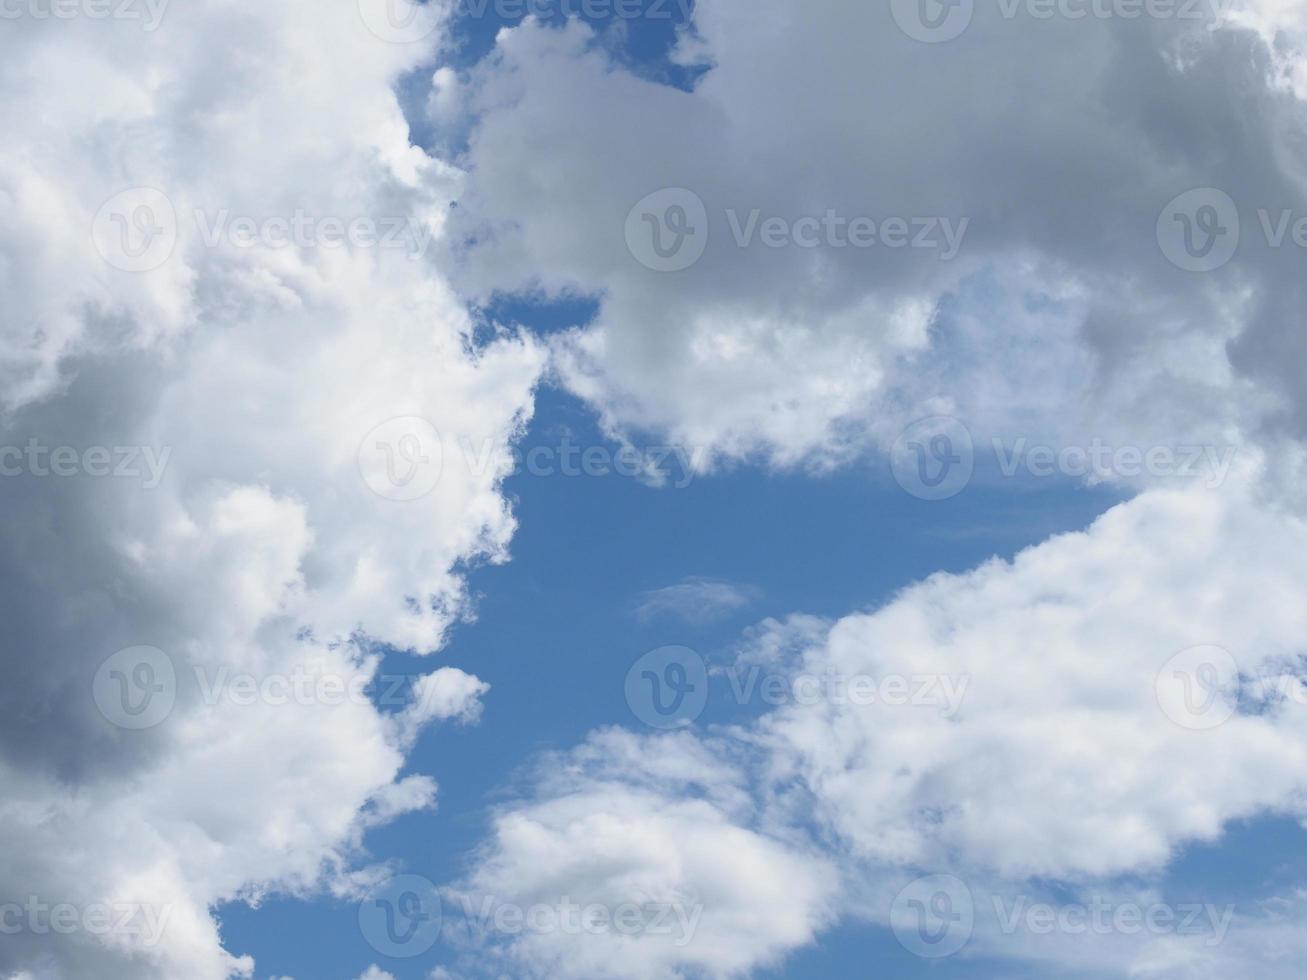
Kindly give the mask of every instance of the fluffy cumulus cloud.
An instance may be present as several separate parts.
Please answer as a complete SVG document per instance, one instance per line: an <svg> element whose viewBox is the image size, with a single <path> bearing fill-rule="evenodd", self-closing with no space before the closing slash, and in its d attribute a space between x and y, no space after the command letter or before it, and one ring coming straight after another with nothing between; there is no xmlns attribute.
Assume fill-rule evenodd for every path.
<svg viewBox="0 0 1307 980"><path fill-rule="evenodd" d="M744 769L686 734L647 738L611 729L594 735L585 745L542 763L531 803L503 809L471 875L451 890L459 921L451 936L468 944L483 976L501 961L513 976L656 978L685 975L732 976L771 962L809 941L829 919L837 876L832 865L800 840L773 832L750 799Z"/></svg>
<svg viewBox="0 0 1307 980"><path fill-rule="evenodd" d="M762 722L776 778L801 784L851 857L865 868L865 912L887 922L901 871L957 874L973 886L978 937L972 950L1044 960L1084 976L1215 977L1285 976L1300 927L1300 901L1275 893L1228 910L1229 923L1196 937L1155 930L1051 936L1003 927L1004 912L1038 900L1142 906L1177 899L1130 883L1155 880L1185 844L1217 841L1233 821L1272 814L1302 819L1307 787L1302 777L1307 735L1303 678L1301 604L1293 601L1305 525L1297 516L1263 506L1244 494L1149 492L1110 511L1085 532L1057 537L1006 562L995 561L963 576L940 575L909 588L884 608L828 624L794 623L769 630L766 648L791 669L818 675L966 679L965 695L956 711L940 711L940 705L861 707L830 701L783 707ZM1065 883L1060 900L1044 891L1049 880Z"/></svg>
<svg viewBox="0 0 1307 980"><path fill-rule="evenodd" d="M650 432L714 450L715 459L826 466L892 441L909 421L931 413L958 416L976 435L1052 445L1204 446L1237 450L1220 478L1182 483L1090 467L1092 479L1120 479L1140 492L1086 529L961 575L934 575L877 609L829 623L799 616L752 634L745 662L808 678L945 678L921 704L858 706L841 697L785 704L724 739L747 744L752 827L847 870L836 886L841 913L892 926L894 897L920 873L951 873L970 883L979 903L971 953L1021 957L1071 976L1284 976L1301 910L1295 896L1271 896L1229 920L1217 945L1195 936L1044 937L1003 928L983 899L1157 901L1166 867L1187 844L1217 841L1231 821L1273 813L1302 818L1307 738L1301 683L1302 455L1300 247L1273 244L1276 222L1304 215L1299 20L1288 7L1259 3L1201 17L1036 17L1023 5L976 4L968 29L947 44L920 43L896 27L892 5L836 3L814 12L783 4L704 0L672 57L705 72L687 91L626 72L584 28L525 24L500 36L494 55L437 100L446 119L457 94L471 123L470 173L454 282L471 296L508 288L597 295L598 317L552 341L553 369L624 439ZM933 248L853 247L818 221L817 245L737 243L755 218L843 218L968 219L954 256L940 219ZM516 848L506 827L585 826L572 785L551 781L498 821L478 873L499 876ZM1167 233L1212 201L1219 224L1239 220L1238 249L1202 272ZM701 257L672 272L647 236L673 233L671 203L709 233ZM1229 716L1211 727L1186 714L1189 696L1214 677ZM683 950L660 975L726 975L743 964L703 963ZM627 766L632 744L609 739L581 750ZM545 970L557 957L535 940L512 946ZM699 746L719 759L731 756L718 731ZM1192 188L1218 188L1195 205L1170 203ZM667 187L693 190L693 196L645 197ZM800 825L821 844L786 836ZM677 806L702 799L681 788ZM665 812L666 789L648 809Z"/></svg>
<svg viewBox="0 0 1307 980"><path fill-rule="evenodd" d="M1301 37L1292 14L1268 4L1224 17L1199 4L1174 17L1036 17L1026 4L976 4L967 30L948 43L921 43L897 27L894 5L836 2L814 12L794 4L704 0L671 57L706 70L690 92L628 73L580 24L557 30L529 21L501 35L495 53L464 81L465 112L476 122L467 154L474 177L465 197L458 283L472 293L513 288L596 294L602 301L596 321L556 340L556 367L565 382L593 404L615 434L658 431L727 459L764 457L780 465L835 462L869 444L888 444L907 421L937 411L959 416L979 434L1023 433L1064 442L1086 438L1223 439L1265 426L1301 432L1296 334L1301 308L1298 247L1270 248L1256 211L1303 213L1302 104L1281 79ZM1179 269L1158 242L1157 222L1177 194L1205 186L1224 191L1242 218L1240 245L1231 262L1206 274ZM687 269L660 272L651 237L661 230L665 252L676 243L669 221L706 228L706 251ZM852 221L876 220L875 245L851 244ZM686 197L644 197L669 186L694 192L705 215Z"/></svg>
<svg viewBox="0 0 1307 980"><path fill-rule="evenodd" d="M768 963L838 916L894 928L923 876L950 875L970 915L958 954L1023 959L1068 976L1165 978L1291 976L1285 960L1298 945L1302 902L1292 895L1272 894L1234 906L1203 904L1184 928L1113 930L1111 916L1163 905L1179 918L1191 909L1165 889L1165 869L1186 845L1218 842L1233 821L1270 815L1303 819L1307 797L1307 705L1302 642L1307 616L1293 596L1302 577L1307 524L1291 513L1263 506L1244 484L1227 492L1152 490L1110 510L1083 532L1061 535L1006 560L995 559L965 574L939 574L911 586L880 608L831 622L803 616L760 624L742 646L741 667L760 666L792 694L746 727L648 738L607 732L544 767L550 775L499 816L468 886L470 893L558 903L560 894L612 903L621 895L674 894L702 901L701 933L691 943L661 947L638 935L641 956L610 959L619 939L551 930L489 935L528 968L550 975L564 961L589 963L594 974L622 976L727 976ZM1085 908L1084 930L1045 930L1028 909ZM754 936L754 943L717 931L722 918ZM726 868L710 855L730 853ZM761 865L741 855L767 854Z"/></svg>
<svg viewBox="0 0 1307 980"><path fill-rule="evenodd" d="M710 736L603 733L544 764L524 798L497 811L490 836L450 895L469 909L468 957L523 976L734 976L778 961L844 913L887 923L895 889L918 870L947 871L1000 891L1035 878L1086 886L1159 871L1184 843L1215 840L1230 820L1272 812L1302 816L1307 739L1301 696L1302 449L1301 249L1269 239L1304 209L1300 21L1289 5L1242 6L1227 18L1042 18L984 3L954 41L922 44L896 27L893 4L702 1L673 58L705 71L687 91L618 68L587 28L523 22L470 72L435 67L440 31L434 6L395 21L386 2L261 5L194 0L145 19L7 17L0 39L0 205L2 515L5 685L0 686L0 975L35 979L252 976L254 962L223 945L212 907L277 891L306 895L352 870L368 828L436 802L433 777L401 774L406 751L429 723L476 720L485 684L453 666L410 679L404 703L383 709L372 698L388 647L433 654L468 607L460 563L503 559L515 524L499 488L507 453L472 467L447 445L505 446L530 417L533 387L547 370L589 402L614 436L650 433L714 452L699 458L829 466L885 444L919 414L956 414L979 436L1023 434L1055 444L1238 445L1242 458L1220 488L1150 486L1085 530L962 575L930 577L881 608L830 624L801 619L766 627L751 653L793 673L966 677L962 702L855 709L830 699L776 708L745 729ZM1279 896L1217 950L1170 942L1122 944L1108 968L1134 977L1238 976L1261 947L1289 957L1302 896ZM520 289L599 296L597 320L542 342L506 330L476 331L465 302ZM1171 656L1203 643L1229 651L1212 663L1231 709L1221 725L1177 724L1185 693L1156 685ZM436 73L429 113L469 176L411 145L394 83L415 69ZM1202 273L1158 227L1228 235L1238 214L1239 249ZM686 232L703 255L680 271L661 245ZM1166 210L1181 192L1211 186L1224 194L1178 215ZM1066 947L1021 950L1089 971ZM853 244L854 219L874 219L877 239ZM73 910L74 927L51 930L52 907Z"/></svg>
<svg viewBox="0 0 1307 980"><path fill-rule="evenodd" d="M0 535L6 637L0 698L0 875L6 912L0 975L195 978L251 975L252 960L223 948L212 906L273 891L308 893L352 863L366 827L435 802L432 777L398 775L421 727L442 718L474 720L484 684L450 667L400 686L379 683L385 645L431 654L452 622L469 612L456 562L503 559L514 521L497 487L501 469L441 465L439 440L423 424L499 446L526 420L543 357L533 342L509 334L475 339L465 309L441 280L425 247L440 234L458 175L413 146L392 86L401 73L432 58L436 36L406 44L385 40L384 3L250 5L206 0L167 6L161 19L7 16L1 36L0 195L7 218L0 236L4 498ZM104 929L103 909L135 911L128 926ZM53 906L75 909L75 927L50 929ZM378 690L404 694L381 709Z"/></svg>
<svg viewBox="0 0 1307 980"><path fill-rule="evenodd" d="M855 854L875 862L931 866L957 858L1011 877L1080 877L1159 869L1184 842L1215 839L1229 821L1268 811L1301 815L1307 754L1307 712L1282 696L1300 673L1304 612L1293 600L1307 524L1214 495L1150 492L1108 512L1086 531L1055 538L1006 562L997 559L964 576L940 574L906 590L886 607L818 630L782 627L782 641L767 644L779 657L798 648L793 670L818 676L951 678L962 697L949 705L944 684L934 684L923 704L859 711L832 698L779 710L763 723L786 770L812 789L830 823ZM1190 726L1169 699L1170 673L1194 666L1172 658L1186 650L1213 646L1226 651L1241 673L1222 672L1242 710L1209 731L1196 716ZM1218 667L1228 661L1214 650L1195 659Z"/></svg>

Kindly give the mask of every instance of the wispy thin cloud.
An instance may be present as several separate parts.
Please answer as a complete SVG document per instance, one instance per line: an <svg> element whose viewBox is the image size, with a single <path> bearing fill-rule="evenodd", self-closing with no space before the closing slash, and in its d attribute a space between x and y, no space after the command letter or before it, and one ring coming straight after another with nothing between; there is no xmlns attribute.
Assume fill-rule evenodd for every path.
<svg viewBox="0 0 1307 980"><path fill-rule="evenodd" d="M636 616L644 622L662 616L673 616L691 624L702 625L719 620L738 610L748 607L760 597L760 591L753 586L701 577L690 577L679 583L641 593L636 611Z"/></svg>

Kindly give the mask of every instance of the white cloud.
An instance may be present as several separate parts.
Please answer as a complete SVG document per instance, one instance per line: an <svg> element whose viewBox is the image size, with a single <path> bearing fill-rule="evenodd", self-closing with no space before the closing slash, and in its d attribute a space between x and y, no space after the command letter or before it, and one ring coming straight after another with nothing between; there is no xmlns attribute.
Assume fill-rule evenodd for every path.
<svg viewBox="0 0 1307 980"><path fill-rule="evenodd" d="M0 880L44 904L140 903L165 923L161 935L21 932L0 946L0 972L37 978L249 977L255 964L223 946L210 909L220 901L350 884L365 829L436 800L431 776L398 777L417 728L436 719L474 720L485 685L452 667L427 675L417 707L391 718L364 702L206 702L195 672L284 676L306 667L350 682L378 675L377 642L431 654L468 607L459 562L503 559L515 525L494 470L447 467L425 496L405 503L373 493L359 472L359 444L386 420L414 415L471 445L503 444L521 430L547 356L536 341L505 333L478 349L460 295L535 284L605 293L598 325L554 341L553 366L616 433L651 428L730 458L827 465L888 439L921 408L962 414L984 432L1242 442L1263 427L1301 433L1300 260L1250 244L1225 271L1199 280L1166 266L1150 236L1157 211L1180 189L1218 183L1247 207L1300 207L1300 103L1282 86L1294 45L1197 25L1011 24L983 18L946 53L894 35L885 7L844 1L824 11L721 0L698 4L696 49L716 65L692 94L615 72L578 27L506 31L492 63L468 82L440 73L432 111L457 127L474 111L473 183L411 145L391 84L441 43L389 44L367 32L356 5L191 3L173 5L153 35L126 21L17 19L1 35L0 156L3 435L7 445L142 446L171 453L157 488L111 478L6 477L0 610L11 627L0 694ZM874 868L959 860L993 875L1095 876L1159 868L1183 841L1214 838L1230 818L1301 808L1305 725L1290 709L1240 715L1206 735L1178 729L1156 711L1151 679L1167 654L1193 642L1221 642L1251 669L1299 653L1302 526L1277 504L1229 486L1223 496L1154 491L1116 509L1092 528L966 575L934 577L880 609L806 636L795 652L814 667L967 671L973 686L959 715L850 713L825 705L778 710L752 732L771 748L772 776L811 798L844 849ZM809 941L834 915L835 871L787 826L787 795L755 805L746 766L683 735L644 740L608 733L562 759L529 800L501 812L465 893L524 901L703 903L692 939L537 933L490 940L507 962L541 974L726 975L771 962ZM626 253L622 222L637 199L669 183L693 188L714 209L971 218L960 256L733 248L720 216L702 263L675 279L648 273ZM203 232L215 218L401 217L422 235L441 236L454 198L491 247L459 253L458 291L407 249L207 246ZM178 668L177 706L157 728L127 732L100 717L90 694L97 667L116 649L158 647ZM141 185L166 193L179 225L171 259L139 275L106 264L90 234L101 205ZM1293 498L1301 450L1261 432L1281 498ZM1256 28L1271 37L1289 15L1265 7Z"/></svg>
<svg viewBox="0 0 1307 980"><path fill-rule="evenodd" d="M799 637L798 669L844 676L902 674L967 678L962 708L947 718L935 706L864 710L827 702L783 707L763 721L778 764L811 788L827 821L861 858L893 865L935 865L955 858L1006 876L1077 877L1158 870L1184 842L1215 839L1230 820L1272 812L1298 812L1307 760L1307 712L1286 703L1267 713L1240 713L1212 731L1189 731L1160 709L1155 681L1171 657L1187 648L1210 643L1226 649L1249 677L1294 675L1306 620L1293 596L1307 531L1299 519L1261 509L1240 491L1227 496L1157 491L1115 507L1084 532L1056 537L1005 562L996 560L964 576L940 574L914 586L874 613L845 617L823 634Z"/></svg>
<svg viewBox="0 0 1307 980"><path fill-rule="evenodd" d="M712 64L691 93L641 79L614 66L576 23L561 32L529 22L501 34L494 57L471 75L466 102L478 119L468 156L473 175L457 219L477 235L456 279L470 293L539 286L592 293L602 299L595 325L555 338L554 360L565 382L594 406L614 433L654 432L686 445L713 447L717 459L767 459L778 465L828 465L892 440L906 422L933 411L959 415L978 437L1027 435L1061 444L1094 436L1144 443L1243 441L1278 410L1296 410L1298 347L1280 325L1298 320L1297 258L1245 235L1235 263L1206 277L1179 271L1162 254L1153 230L1166 201L1192 187L1216 184L1238 200L1250 225L1257 207L1305 209L1294 134L1303 126L1303 107L1270 78L1267 50L1253 33L1188 19L1002 18L994 5L978 5L969 32L949 45L921 45L895 28L888 5L840 2L812 11L783 4L715 0L697 5L682 53ZM803 216L969 218L963 247L951 262L927 248L736 247L727 210L793 221ZM686 187L703 200L709 216L708 250L693 268L670 274L648 271L628 251L623 224L636 201L663 187ZM1230 89L1245 93L1239 110L1224 97Z"/></svg>
<svg viewBox="0 0 1307 980"><path fill-rule="evenodd" d="M1304 628L1293 586L1302 576L1302 257L1295 248L1273 248L1257 233L1257 209L1307 211L1302 175L1301 18L1285 4L1251 4L1224 27L1191 20L1005 17L981 4L966 35L946 45L918 44L897 31L888 6L840 2L822 8L707 0L674 58L711 65L690 93L655 84L616 67L579 25L553 31L531 22L500 35L494 56L466 79L465 111L475 116L460 226L476 231L454 280L468 295L525 287L598 296L596 322L553 339L554 368L619 437L648 434L715 451L717 459L828 467L892 442L908 421L934 413L960 416L976 437L1072 445L1235 447L1238 457L1219 488L1099 473L1148 490L1086 529L959 576L935 575L877 610L827 624L800 617L771 627L750 652L807 672L944 673L968 679L962 709L857 710L828 702L783 707L736 734L768 748L764 822L786 824L812 809L835 840L829 859L856 861L844 908L885 923L895 889L919 870L956 870L1003 893L1037 876L1087 888L1112 886L1117 875L1156 876L1187 842L1216 840L1231 819L1301 811L1307 723L1293 705L1239 713L1210 733L1179 728L1159 708L1154 680L1170 656L1199 642L1225 645L1250 676L1293 682ZM1217 951L1169 941L1094 944L997 945L998 954L1046 960L1086 976L1211 977L1276 971L1292 946L1278 930L1269 955L1251 952L1265 921L1251 915ZM881 249L736 247L727 210L745 216L969 217L958 257ZM1216 186L1234 198L1246 229L1232 262L1210 274L1185 273L1168 260L1155 235L1162 209L1183 190ZM628 211L648 193L687 187L705 204L710 235L701 259L678 273L645 269L624 240ZM544 789L519 812L557 805L555 790Z"/></svg>
<svg viewBox="0 0 1307 980"><path fill-rule="evenodd" d="M0 690L0 876L9 894L49 905L141 904L167 923L159 936L80 929L55 937L35 923L0 943L0 975L214 980L253 973L253 961L223 947L211 907L280 890L305 895L352 870L365 829L436 800L430 775L398 776L420 727L441 718L474 719L482 683L448 667L417 682L418 704L396 716L358 697L210 697L218 678L287 679L309 673L351 690L380 679L382 643L431 654L469 604L455 563L504 560L514 524L493 466L479 473L448 466L424 497L404 503L372 492L359 470L363 437L389 418L420 415L441 431L502 444L521 430L544 359L534 342L506 334L475 350L468 315L430 264L398 248L208 245L203 231L210 220L405 218L438 235L459 175L412 147L391 83L430 56L433 45L389 45L367 32L355 4L250 7L200 0L170 6L156 33L122 20L7 20L0 42L3 88L0 196L9 217L0 233L0 289L5 293L2 444L171 450L157 488L124 477L6 475L0 561L5 583L0 609L12 624ZM158 269L131 274L108 264L91 240L96 211L119 192L144 184L166 193L178 219L176 248ZM117 649L153 646L176 667L176 706L154 727L134 732L109 723L91 698L98 667ZM122 213L134 248L144 214Z"/></svg>
<svg viewBox="0 0 1307 980"><path fill-rule="evenodd" d="M888 926L894 895L918 874L949 873L968 881L977 901L976 935L963 953L1048 963L1075 976L1186 978L1229 975L1235 962L1276 964L1277 953L1253 956L1257 936L1272 932L1293 943L1269 913L1239 905L1217 945L1200 935L1114 932L1104 937L1001 930L991 900L1066 903L1069 895L1148 905L1163 898L1122 882L1155 882L1185 844L1218 841L1229 822L1271 815L1303 815L1307 781L1307 698L1301 657L1307 614L1293 596L1303 576L1307 528L1299 518L1269 507L1244 485L1224 491L1149 491L1109 511L1084 532L1064 535L964 574L938 574L908 588L879 609L828 622L809 617L766 623L751 635L741 659L796 676L847 679L827 697L793 699L743 728L663 740L608 733L545 768L560 774L499 817L471 880L492 892L519 874L561 892L594 884L593 851L609 819L638 841L663 841L657 867L712 868L692 842L725 811L802 851L794 835L818 831L823 864L842 868L838 902L824 896L819 906ZM1178 715L1165 669L1180 650L1214 643L1228 651L1241 673L1221 675L1223 714ZM846 696L856 678L954 680L965 695L947 711L936 684L921 699L867 704ZM516 942L511 950L540 970L561 956L567 936ZM693 962L690 953L649 966L648 976L671 977ZM792 906L786 916L819 927L829 919ZM675 816L679 832L661 836L657 822ZM730 805L704 809L716 786ZM583 955L584 941L573 940L569 955Z"/></svg>
<svg viewBox="0 0 1307 980"><path fill-rule="evenodd" d="M747 607L754 601L757 590L749 586L701 577L691 577L679 583L642 592L636 612L639 617L646 620L665 615L678 617L692 624L705 624Z"/></svg>
<svg viewBox="0 0 1307 980"><path fill-rule="evenodd" d="M613 730L596 734L578 750L547 759L540 767L533 799L500 812L474 872L451 889L459 918L454 926L447 906L446 933L469 944L471 961L490 972L501 964L515 976L654 978L687 975L731 977L774 962L791 949L809 942L829 916L836 878L834 869L800 840L773 835L759 825L744 788L744 773L683 733L648 739Z"/></svg>

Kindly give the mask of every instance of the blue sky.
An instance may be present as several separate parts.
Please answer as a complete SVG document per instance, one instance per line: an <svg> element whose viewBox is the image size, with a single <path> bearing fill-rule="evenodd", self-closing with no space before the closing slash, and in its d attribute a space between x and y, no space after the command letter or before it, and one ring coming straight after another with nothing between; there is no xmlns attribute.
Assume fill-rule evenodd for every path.
<svg viewBox="0 0 1307 980"><path fill-rule="evenodd" d="M885 603L897 590L937 571L963 572L995 556L1006 558L1057 533L1081 530L1122 497L1110 488L1088 489L1069 480L1035 480L1014 492L1011 485L975 486L944 502L917 500L892 481L883 462L868 463L827 474L778 473L750 465L661 487L620 475L536 475L520 471L505 484L520 524L508 563L477 568L470 575L478 619L456 627L447 655L492 685L480 724L433 731L410 757L409 769L434 775L440 783L439 810L404 817L367 837L370 854L442 884L460 877L487 831L488 812L522 790L521 773L540 753L572 747L594 729L614 725L645 731L623 697L626 671L642 653L668 645L688 645L714 664L731 664L745 632L760 620L801 612L833 619ZM356 903L270 899L255 912L234 904L221 912L224 934L233 947L249 951L272 976L354 976L375 962L401 980L424 978L434 965L458 965L444 944L410 960L380 957L358 930ZM1246 901L1297 879L1291 869L1307 850L1307 836L1295 822L1270 818L1234 825L1219 845L1195 846L1176 858L1165 879L1173 901ZM896 977L978 978L1040 976L1040 968L987 957L933 961L912 956L885 928L848 921L759 976L807 979L865 971ZM518 459L537 446L618 447L598 430L592 412L570 395L545 386ZM703 623L668 612L643 618L639 609L647 592L698 577L737 585L748 592L747 604ZM549 335L592 313L588 303L543 306L519 301L495 304L495 315ZM699 726L731 724L759 708L733 703L727 679L717 676ZM385 672L422 671L424 662L392 651ZM446 928L459 928L459 910L446 908ZM681 472L671 464L672 484L681 482Z"/></svg>
<svg viewBox="0 0 1307 980"><path fill-rule="evenodd" d="M723 980L875 976L956 980L1299 980L1307 954L1307 494L1303 252L1307 249L1307 17L1273 0L1171 5L1167 0L822 0L360 0L253 4L200 0L11 0L0 9L0 294L0 616L0 980Z"/></svg>
<svg viewBox="0 0 1307 980"><path fill-rule="evenodd" d="M964 571L994 555L1007 556L1056 532L1081 529L1112 501L1105 494L1058 487L1022 495L1016 502L1003 492L966 492L947 502L918 501L869 467L822 477L771 474L743 465L730 474L696 477L686 488L656 487L623 476L515 476L507 484L520 525L508 564L480 568L470 576L477 599L477 622L457 626L448 655L493 686L480 725L434 731L411 757L410 768L435 775L441 787L438 813L412 815L368 836L369 851L440 883L456 878L485 832L487 808L514 789L512 775L543 751L569 748L601 725L640 726L623 697L627 668L644 652L670 644L688 645L713 662L729 663L744 630L765 617L801 612L833 618L883 602L896 590L937 570ZM272 901L253 914L234 905L223 913L224 933L237 949L249 950L272 975L321 976L363 969L378 958L358 931L354 904ZM689 623L670 613L645 622L637 614L643 593L697 576L754 587L757 599L709 624ZM838 931L776 975L817 978L883 956L897 977L922 968L886 932L865 928ZM607 445L590 414L570 396L545 390L523 447L560 444L565 434L579 446ZM738 711L722 678L700 724L730 723ZM434 950L414 963L381 962L397 978L419 977L441 960ZM420 670L424 664L394 653L385 671ZM554 327L545 310L541 329Z"/></svg>
<svg viewBox="0 0 1307 980"><path fill-rule="evenodd" d="M521 789L515 775L543 751L568 749L596 728L612 725L641 729L624 699L623 683L630 664L644 652L670 644L690 646L714 663L729 664L744 631L761 619L801 612L832 618L885 602L895 591L937 570L962 572L996 555L1006 558L1059 532L1081 530L1118 499L1109 492L1053 483L1014 495L1008 490L971 489L947 501L917 501L872 466L825 476L769 473L743 465L728 474L697 477L685 488L656 487L623 476L514 476L506 485L521 524L507 564L479 568L471 575L478 619L457 627L448 655L493 685L480 725L433 731L410 757L410 769L435 775L441 786L438 812L414 814L368 836L369 852L441 884L459 877L487 830L487 811ZM223 933L235 948L249 951L272 976L354 976L375 962L401 980L422 978L437 964L455 965L442 944L410 961L380 957L359 932L355 903L272 899L254 912L235 904L222 910ZM1167 870L1164 886L1174 902L1246 902L1301 879L1294 870L1307 855L1307 834L1292 820L1268 818L1234 824L1218 844L1188 847ZM909 953L884 928L853 922L840 925L763 976L806 980L870 970L879 976L967 979L1041 976L1040 969L994 958L925 961ZM637 613L644 592L698 576L756 588L748 605L707 624L667 614L644 621ZM560 444L564 434L579 446L607 445L590 412L562 392L544 390L522 448ZM727 680L717 678L700 725L730 724L752 709L732 703ZM392 652L386 671L421 670L423 663ZM557 311L536 311L539 330L558 329ZM446 927L459 922L457 909L446 910Z"/></svg>

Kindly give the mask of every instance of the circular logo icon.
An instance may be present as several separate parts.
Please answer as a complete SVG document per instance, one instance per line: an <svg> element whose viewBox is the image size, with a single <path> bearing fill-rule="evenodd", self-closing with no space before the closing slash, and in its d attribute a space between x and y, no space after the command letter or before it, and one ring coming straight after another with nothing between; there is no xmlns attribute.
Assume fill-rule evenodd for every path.
<svg viewBox="0 0 1307 980"><path fill-rule="evenodd" d="M1157 702L1168 718L1180 726L1192 730L1210 730L1222 725L1234 715L1237 709L1240 680L1238 664L1226 649L1212 644L1202 644L1182 650L1170 659L1156 675L1155 684Z"/></svg>
<svg viewBox="0 0 1307 980"><path fill-rule="evenodd" d="M1213 188L1197 188L1182 193L1167 204L1157 221L1156 236L1163 255L1174 265L1183 270L1193 272L1208 272L1224 266L1234 255L1239 242L1240 224L1238 209L1231 197L1223 191Z"/></svg>
<svg viewBox="0 0 1307 980"><path fill-rule="evenodd" d="M974 471L974 447L970 432L962 422L950 416L933 416L916 421L902 431L890 449L891 468L896 480L905 491L923 500L942 500L955 496L967 486Z"/></svg>
<svg viewBox="0 0 1307 980"><path fill-rule="evenodd" d="M950 956L961 950L969 941L973 933L975 916L973 897L969 888L961 879L949 874L935 874L915 879L899 892L892 903L890 915L891 926L900 944L911 953L923 958L934 959Z"/></svg>
<svg viewBox="0 0 1307 980"><path fill-rule="evenodd" d="M708 692L707 664L698 653L688 647L671 645L658 648L643 654L628 670L625 683L625 694L628 705L637 718L654 728L671 729L692 724L706 707Z"/></svg>
<svg viewBox="0 0 1307 980"><path fill-rule="evenodd" d="M631 255L643 266L656 272L675 272L687 269L702 257L708 243L708 218L704 202L691 190L674 187L660 190L646 196L629 211L625 224L625 239Z"/></svg>
<svg viewBox="0 0 1307 980"><path fill-rule="evenodd" d="M382 41L397 44L408 44L420 42L431 36L440 27L440 13L436 4L422 0L358 0L358 7L362 21L370 32Z"/></svg>
<svg viewBox="0 0 1307 980"><path fill-rule="evenodd" d="M161 267L172 255L178 241L178 225L175 208L168 197L154 188L138 187L121 192L104 203L95 216L92 227L92 241L103 259L113 267L126 272L147 272Z"/></svg>
<svg viewBox="0 0 1307 980"><path fill-rule="evenodd" d="M439 893L433 883L421 876L407 874L394 877L376 886L360 904L358 914L360 931L371 947L383 955L398 958L409 958L423 954L435 944L441 932L442 910Z"/></svg>
<svg viewBox="0 0 1307 980"><path fill-rule="evenodd" d="M113 724L126 729L139 730L155 727L167 718L175 705L177 689L175 668L171 658L160 649L150 646L135 646L118 651L105 660L96 673L92 688L93 699L102 715Z"/></svg>
<svg viewBox="0 0 1307 980"><path fill-rule="evenodd" d="M413 501L430 493L440 481L443 463L443 449L440 435L432 423L420 417L406 416L392 419L376 427L363 439L358 451L358 467L365 482L378 496L395 501Z"/></svg>
<svg viewBox="0 0 1307 980"><path fill-rule="evenodd" d="M961 35L970 25L974 11L974 0L891 0L891 13L898 27L910 38L926 43L938 43L950 41Z"/></svg>

